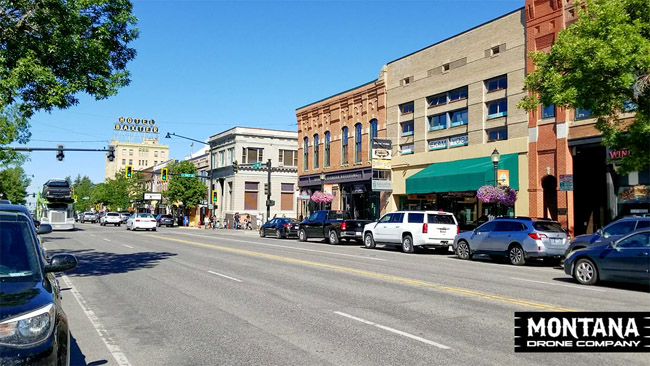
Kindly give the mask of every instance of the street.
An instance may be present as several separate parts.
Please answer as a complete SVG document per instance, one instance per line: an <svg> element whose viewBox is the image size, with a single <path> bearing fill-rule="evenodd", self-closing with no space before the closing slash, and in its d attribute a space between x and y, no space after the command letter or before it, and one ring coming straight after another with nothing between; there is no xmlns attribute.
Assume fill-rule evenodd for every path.
<svg viewBox="0 0 650 366"><path fill-rule="evenodd" d="M621 285L579 286L561 270L538 262L519 267L484 260L464 261L451 254L406 254L392 248L368 250L356 243L334 246L315 240L304 242L258 237L256 232L171 228L134 232L119 228L80 223L75 232L54 232L45 236L45 246L49 253L67 252L75 255L79 262L77 269L59 277L71 331L73 365L412 365L615 365L647 365L650 361L648 354L566 353L514 353L513 327L514 311L649 311L650 297L646 289Z"/></svg>

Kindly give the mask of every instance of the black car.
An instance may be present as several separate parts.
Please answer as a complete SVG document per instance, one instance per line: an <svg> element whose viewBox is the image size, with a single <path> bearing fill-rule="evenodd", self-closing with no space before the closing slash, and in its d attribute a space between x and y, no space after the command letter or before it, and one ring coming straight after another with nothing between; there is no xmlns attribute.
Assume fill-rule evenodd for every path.
<svg viewBox="0 0 650 366"><path fill-rule="evenodd" d="M160 214L156 216L157 227L163 226L172 227L174 226L174 220L172 216L164 214Z"/></svg>
<svg viewBox="0 0 650 366"><path fill-rule="evenodd" d="M262 237L269 235L273 235L277 238L297 237L298 222L287 218L275 218L262 225L259 231L259 235Z"/></svg>
<svg viewBox="0 0 650 366"><path fill-rule="evenodd" d="M63 179L51 179L46 182L43 187L42 197L50 201L72 201L72 190L70 186L69 182Z"/></svg>
<svg viewBox="0 0 650 366"><path fill-rule="evenodd" d="M53 273L74 269L77 264L76 258L68 254L56 254L48 262L39 248L36 232L30 218L23 213L18 212L0 211L0 364L8 364L69 365L70 341L67 317L63 311L61 301L61 291Z"/></svg>
<svg viewBox="0 0 650 366"><path fill-rule="evenodd" d="M576 250L608 244L619 239L625 235L634 231L647 228L650 228L650 217L634 216L633 216L620 219L609 224L603 228L592 234L587 234L578 236L571 242L569 247L567 250L566 255Z"/></svg>

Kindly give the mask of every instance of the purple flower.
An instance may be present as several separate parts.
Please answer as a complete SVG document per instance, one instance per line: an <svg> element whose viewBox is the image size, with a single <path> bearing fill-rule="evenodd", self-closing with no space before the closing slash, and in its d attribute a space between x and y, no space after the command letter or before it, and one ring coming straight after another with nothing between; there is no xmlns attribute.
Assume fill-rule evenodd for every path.
<svg viewBox="0 0 650 366"><path fill-rule="evenodd" d="M513 206L517 198L517 192L509 186L499 186L497 187L489 185L484 185L477 190L477 198L483 202L488 203L499 203L503 204L507 206Z"/></svg>

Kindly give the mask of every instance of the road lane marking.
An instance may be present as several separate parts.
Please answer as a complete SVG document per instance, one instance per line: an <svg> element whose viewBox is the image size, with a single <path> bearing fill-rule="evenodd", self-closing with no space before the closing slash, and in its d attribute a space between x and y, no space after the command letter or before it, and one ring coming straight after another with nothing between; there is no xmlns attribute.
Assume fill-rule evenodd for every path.
<svg viewBox="0 0 650 366"><path fill-rule="evenodd" d="M340 253L325 251L317 250L306 248L301 248L281 245L275 244L254 242L234 239L224 239L226 240L235 242L239 242L257 245L276 247L307 251L321 253L351 257L371 260L382 261L386 261L386 259L376 258ZM207 238L214 238L207 236L202 235L189 233L183 235L189 235Z"/></svg>
<svg viewBox="0 0 650 366"><path fill-rule="evenodd" d="M588 290L600 292L606 292L605 290L583 286L579 286L566 284L560 284L541 281L532 280L520 278L517 278L511 277L511 279L516 280L530 282L543 284L547 285L551 285L560 286L578 289L584 290Z"/></svg>
<svg viewBox="0 0 650 366"><path fill-rule="evenodd" d="M421 287L430 288L441 291L497 301L534 308L542 310L563 312L564 311L580 311L576 309L558 307L553 305L513 298L471 290L459 288L396 276L322 263L263 253L203 243L180 239L171 238L159 235L151 234L144 234L148 236L165 240L172 241L234 253L265 258L284 262L300 264L308 266L328 269L340 272L350 273L362 276Z"/></svg>
<svg viewBox="0 0 650 366"><path fill-rule="evenodd" d="M60 276L64 281L77 301L104 343L116 361L118 365L123 366L131 366L131 365L125 355L117 345L114 339L110 337L106 329L100 322L93 310L89 308L85 300L70 281L66 275Z"/></svg>
<svg viewBox="0 0 650 366"><path fill-rule="evenodd" d="M208 272L215 275L219 276L235 281L239 282L243 282L243 281L229 276L212 271L206 271Z"/></svg>
<svg viewBox="0 0 650 366"><path fill-rule="evenodd" d="M101 238L104 240L109 242L112 241L106 238Z"/></svg>
<svg viewBox="0 0 650 366"><path fill-rule="evenodd" d="M134 247L124 244L123 245L123 246L133 249L134 249Z"/></svg>
<svg viewBox="0 0 650 366"><path fill-rule="evenodd" d="M384 330L406 337L437 347L443 349L450 349L450 347L444 345L427 339L423 338L389 327L379 324L360 318L344 313L336 311L334 313L365 324L371 325Z"/></svg>
<svg viewBox="0 0 650 366"><path fill-rule="evenodd" d="M90 236L95 237L95 235L93 234L89 234Z"/></svg>

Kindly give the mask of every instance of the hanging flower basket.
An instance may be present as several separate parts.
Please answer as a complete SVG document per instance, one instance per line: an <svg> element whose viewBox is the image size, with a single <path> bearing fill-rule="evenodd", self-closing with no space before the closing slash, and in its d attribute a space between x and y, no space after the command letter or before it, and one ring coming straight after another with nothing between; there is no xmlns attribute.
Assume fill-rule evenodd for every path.
<svg viewBox="0 0 650 366"><path fill-rule="evenodd" d="M328 203L332 202L333 198L333 195L329 193L324 193L320 191L317 191L312 194L311 199L313 202L318 203Z"/></svg>
<svg viewBox="0 0 650 366"><path fill-rule="evenodd" d="M517 192L509 186L500 186L496 187L491 185L484 185L477 190L477 198L485 203L498 203L502 204L506 206L513 206L517 198Z"/></svg>

